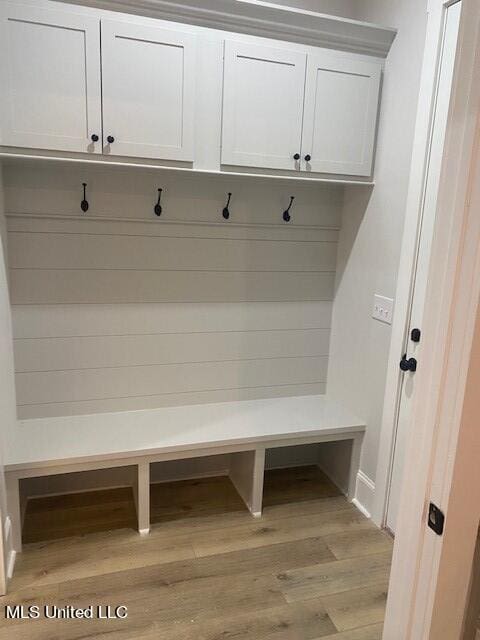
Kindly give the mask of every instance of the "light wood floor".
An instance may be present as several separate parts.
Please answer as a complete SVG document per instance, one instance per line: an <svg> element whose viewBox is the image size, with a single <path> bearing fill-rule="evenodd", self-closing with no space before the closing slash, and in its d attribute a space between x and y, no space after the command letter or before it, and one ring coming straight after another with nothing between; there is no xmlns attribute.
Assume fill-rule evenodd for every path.
<svg viewBox="0 0 480 640"><path fill-rule="evenodd" d="M380 640L392 546L391 539L363 517L315 467L269 472L265 482L265 515L257 521L248 514L227 477L157 485L152 488L152 520L156 521L150 535L142 538L133 530L135 519L131 491L121 489L29 501L23 538L30 542L19 557L8 597L2 598L2 608L7 604L77 606L98 605L128 605L127 620L12 620L0 619L0 639L19 640L128 640ZM104 532L113 523L122 529Z"/></svg>

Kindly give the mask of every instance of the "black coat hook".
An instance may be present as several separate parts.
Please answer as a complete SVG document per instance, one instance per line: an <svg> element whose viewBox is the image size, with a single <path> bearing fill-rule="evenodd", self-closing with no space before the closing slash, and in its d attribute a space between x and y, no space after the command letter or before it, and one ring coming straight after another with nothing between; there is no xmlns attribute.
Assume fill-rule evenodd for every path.
<svg viewBox="0 0 480 640"><path fill-rule="evenodd" d="M161 198L162 190L160 187L158 190L158 198L157 202L154 207L154 213L158 216L160 216L162 212L162 207L160 203Z"/></svg>
<svg viewBox="0 0 480 640"><path fill-rule="evenodd" d="M83 199L80 206L81 206L81 210L85 213L87 212L89 208L89 204L87 200L86 199L86 191L87 183L82 183L83 185Z"/></svg>
<svg viewBox="0 0 480 640"><path fill-rule="evenodd" d="M290 211L294 198L294 196L290 196L290 202L287 208L283 213L283 219L285 222L289 222L291 220Z"/></svg>
<svg viewBox="0 0 480 640"><path fill-rule="evenodd" d="M232 194L233 193L229 192L227 202L224 208L223 209L222 214L224 219L228 220L230 216L229 205Z"/></svg>

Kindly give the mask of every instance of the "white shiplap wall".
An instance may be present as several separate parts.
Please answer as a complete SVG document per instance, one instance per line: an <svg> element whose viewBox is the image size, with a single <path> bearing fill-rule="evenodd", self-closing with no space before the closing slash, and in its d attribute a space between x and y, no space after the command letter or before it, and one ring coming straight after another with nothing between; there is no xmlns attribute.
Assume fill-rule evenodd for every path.
<svg viewBox="0 0 480 640"><path fill-rule="evenodd" d="M339 218L343 195L342 187L223 176L207 176L73 165L12 163L4 170L18 406L19 418L147 408L177 404L317 393L325 391ZM88 183L89 212L84 216L80 211L83 181ZM164 188L160 220L152 212L158 186ZM281 217L291 195L295 195L291 224L284 223ZM230 222L224 221L221 214L227 192L232 191Z"/></svg>

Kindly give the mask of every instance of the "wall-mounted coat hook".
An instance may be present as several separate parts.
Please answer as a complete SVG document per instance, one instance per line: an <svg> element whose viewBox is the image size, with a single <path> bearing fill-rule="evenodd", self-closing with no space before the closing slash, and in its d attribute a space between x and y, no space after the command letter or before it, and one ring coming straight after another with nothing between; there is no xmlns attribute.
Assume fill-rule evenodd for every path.
<svg viewBox="0 0 480 640"><path fill-rule="evenodd" d="M157 202L154 207L154 213L158 216L160 216L162 212L162 207L160 203L161 199L161 195L163 190L160 187L158 190L158 198Z"/></svg>
<svg viewBox="0 0 480 640"><path fill-rule="evenodd" d="M291 219L290 211L293 201L295 197L294 196L290 196L290 202L287 208L283 213L283 219L285 222L289 222Z"/></svg>
<svg viewBox="0 0 480 640"><path fill-rule="evenodd" d="M86 199L86 191L87 183L82 183L83 185L83 199L80 206L81 206L81 210L85 213L88 211L89 207L89 203Z"/></svg>
<svg viewBox="0 0 480 640"><path fill-rule="evenodd" d="M224 208L223 209L222 214L224 219L228 220L230 216L229 205L232 194L233 193L229 192L227 202Z"/></svg>

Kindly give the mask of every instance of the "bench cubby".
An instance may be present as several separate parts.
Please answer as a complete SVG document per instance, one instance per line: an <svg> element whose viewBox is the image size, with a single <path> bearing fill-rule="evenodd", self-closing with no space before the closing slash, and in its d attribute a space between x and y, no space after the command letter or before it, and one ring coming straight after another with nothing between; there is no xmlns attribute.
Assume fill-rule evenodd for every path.
<svg viewBox="0 0 480 640"><path fill-rule="evenodd" d="M60 493L37 495L30 496L22 506L22 544L37 543L73 537L79 539L87 534L112 532L127 529L136 531L137 519L133 494L131 486L121 486L89 489L86 481L85 486L77 491L70 490L70 482L68 488ZM96 475L96 472L80 472L84 473ZM21 493L25 489L21 487Z"/></svg>

